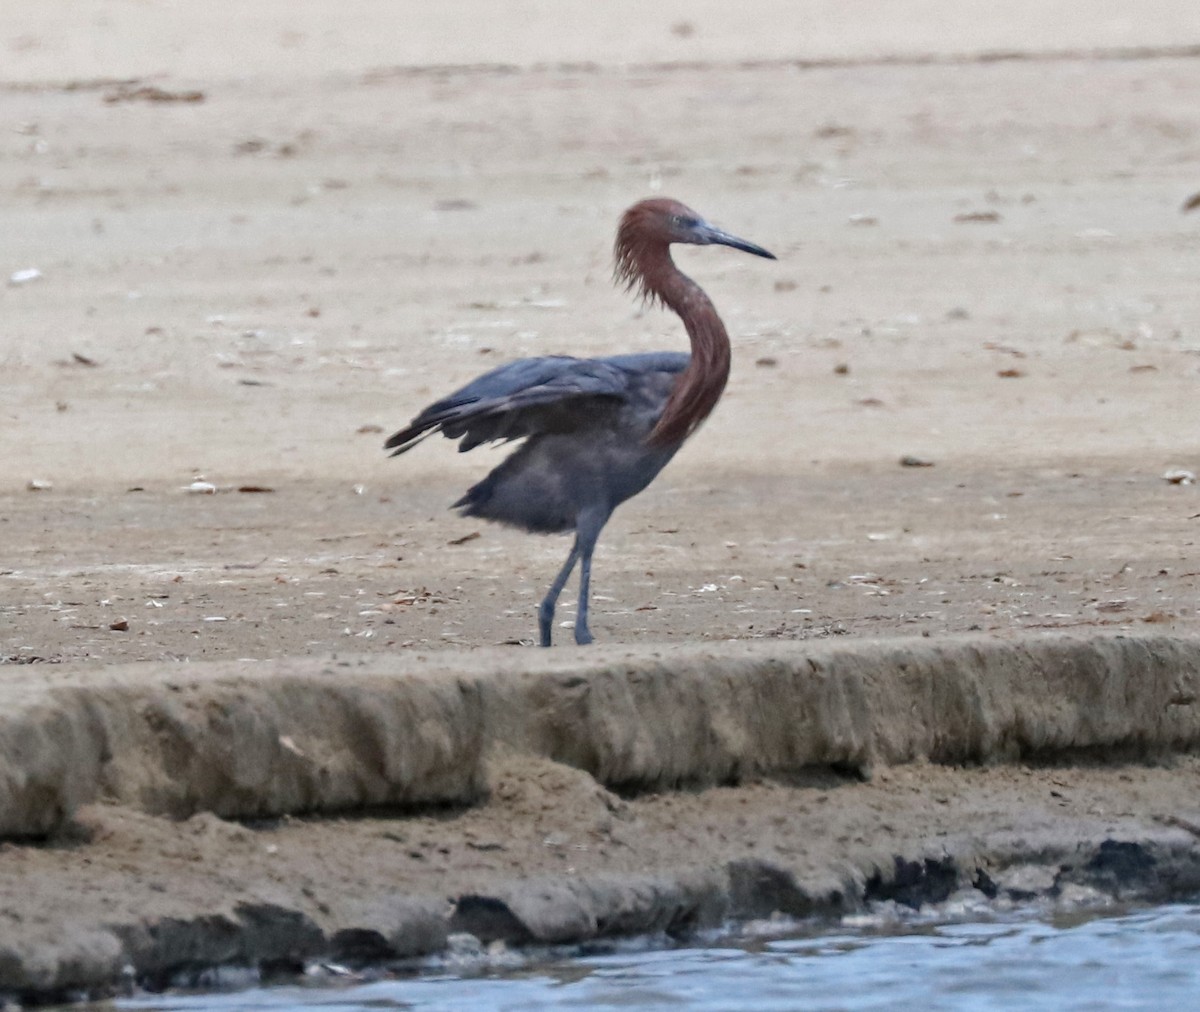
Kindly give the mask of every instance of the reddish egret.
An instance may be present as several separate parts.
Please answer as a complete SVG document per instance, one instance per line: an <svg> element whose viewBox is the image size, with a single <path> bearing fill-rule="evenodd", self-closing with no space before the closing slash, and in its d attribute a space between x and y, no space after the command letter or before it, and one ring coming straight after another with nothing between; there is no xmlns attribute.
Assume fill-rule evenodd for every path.
<svg viewBox="0 0 1200 1012"><path fill-rule="evenodd" d="M435 431L460 442L461 453L486 442L524 439L524 443L454 504L464 516L480 517L538 533L575 532L574 544L538 610L540 644L550 647L556 602L577 561L580 566L580 585L574 635L578 645L593 642L587 623L591 561L598 536L616 507L645 488L716 405L727 382L731 351L726 329L707 294L675 266L668 247L673 243L724 245L773 260L774 256L763 248L715 228L678 201L652 198L632 206L621 219L615 244L615 279L650 303L659 302L682 318L692 351L632 354L593 359L556 356L522 359L498 367L422 411L408 427L390 437L384 446L398 456Z"/></svg>

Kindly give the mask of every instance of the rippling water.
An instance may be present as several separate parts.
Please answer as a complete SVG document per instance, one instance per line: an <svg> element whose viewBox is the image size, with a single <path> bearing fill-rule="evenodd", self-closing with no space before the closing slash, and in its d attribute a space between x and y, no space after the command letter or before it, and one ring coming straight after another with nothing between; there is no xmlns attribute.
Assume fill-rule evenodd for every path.
<svg viewBox="0 0 1200 1012"><path fill-rule="evenodd" d="M452 1009L511 1010L564 1009L811 1010L1035 1010L1200 1009L1200 905L1175 905L1116 916L944 923L913 920L881 924L867 919L831 933L772 937L764 928L703 945L649 950L620 945L605 952L500 968L481 964L471 973L428 972L419 976L337 986L257 988L230 993L149 996L118 1002L116 1008L146 1012L218 1012L299 1009L315 1012L375 1012L392 1009Z"/></svg>

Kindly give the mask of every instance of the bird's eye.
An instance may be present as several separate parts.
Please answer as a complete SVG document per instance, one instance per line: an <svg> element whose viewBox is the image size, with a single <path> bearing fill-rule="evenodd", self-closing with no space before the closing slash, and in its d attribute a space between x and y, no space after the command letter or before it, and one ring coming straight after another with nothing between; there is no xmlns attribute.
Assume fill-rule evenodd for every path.
<svg viewBox="0 0 1200 1012"><path fill-rule="evenodd" d="M690 229L695 227L698 223L696 219L691 217L680 215L674 215L672 218L672 224L683 229Z"/></svg>

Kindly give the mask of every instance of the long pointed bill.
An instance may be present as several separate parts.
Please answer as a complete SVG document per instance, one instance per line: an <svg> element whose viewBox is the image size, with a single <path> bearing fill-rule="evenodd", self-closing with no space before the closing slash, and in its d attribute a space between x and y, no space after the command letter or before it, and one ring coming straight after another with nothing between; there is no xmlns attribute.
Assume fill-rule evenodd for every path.
<svg viewBox="0 0 1200 1012"><path fill-rule="evenodd" d="M728 233L705 223L698 228L697 233L706 243L723 245L743 251L764 258L775 260L775 256L764 248Z"/></svg>

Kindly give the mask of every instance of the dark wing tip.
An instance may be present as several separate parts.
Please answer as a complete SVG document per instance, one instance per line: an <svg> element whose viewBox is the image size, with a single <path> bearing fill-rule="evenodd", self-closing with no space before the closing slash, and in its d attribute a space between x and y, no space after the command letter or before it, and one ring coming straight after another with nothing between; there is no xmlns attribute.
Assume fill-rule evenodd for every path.
<svg viewBox="0 0 1200 1012"><path fill-rule="evenodd" d="M383 449L392 451L389 456L397 456L410 449L429 435L432 430L409 427L394 434L385 441Z"/></svg>

